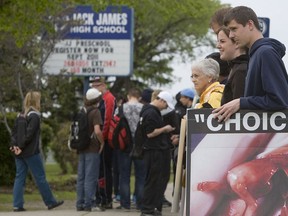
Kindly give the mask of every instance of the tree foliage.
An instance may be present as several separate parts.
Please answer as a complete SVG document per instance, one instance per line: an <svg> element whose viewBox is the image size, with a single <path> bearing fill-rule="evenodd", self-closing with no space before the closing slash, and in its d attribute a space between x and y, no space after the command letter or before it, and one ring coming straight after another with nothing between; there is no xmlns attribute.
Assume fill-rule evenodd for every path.
<svg viewBox="0 0 288 216"><path fill-rule="evenodd" d="M42 111L49 115L48 121L55 135L59 130L61 122L69 120L71 115L79 106L78 102L82 102L83 86L83 78L62 76L52 76L43 74L42 67L54 46L65 32L55 31L55 24L63 24L65 15L69 14L76 5L92 5L96 12L105 8L109 5L126 5L134 9L134 50L133 75L129 77L117 77L111 88L112 93L118 93L133 86L143 87L154 85L165 85L174 81L173 70L170 64L176 55L190 61L195 57L194 48L205 45L211 46L211 38L207 37L210 18L214 11L221 6L219 0L100 0L29 0L0 0L0 108L1 116L0 121L6 123L7 131L9 128L5 117L7 112L16 111L21 111L24 94L31 89L38 89L42 94Z"/></svg>
<svg viewBox="0 0 288 216"><path fill-rule="evenodd" d="M168 0L162 0L156 1L150 0L146 1L142 1L132 1L128 4L134 9L135 15L134 50L134 77L136 80L143 81L147 84L152 85L158 84L162 85L173 82L173 78L172 74L173 70L169 64L177 54L190 60L194 58L194 48L204 45L211 45L210 40L205 37L208 31L210 17L214 11L220 7L219 1L201 0Z"/></svg>

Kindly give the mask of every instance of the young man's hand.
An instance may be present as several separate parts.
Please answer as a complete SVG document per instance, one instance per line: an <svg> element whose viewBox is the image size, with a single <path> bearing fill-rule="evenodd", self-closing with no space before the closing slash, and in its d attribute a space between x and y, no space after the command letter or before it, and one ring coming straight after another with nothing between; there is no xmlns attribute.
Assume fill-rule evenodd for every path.
<svg viewBox="0 0 288 216"><path fill-rule="evenodd" d="M237 112L240 108L240 100L239 98L231 101L212 111L215 115L214 116L215 119L218 119L218 122L227 121L231 116L232 115Z"/></svg>
<svg viewBox="0 0 288 216"><path fill-rule="evenodd" d="M173 127L170 125L166 125L164 128L164 132L167 133L171 132L171 131L175 130L175 127Z"/></svg>

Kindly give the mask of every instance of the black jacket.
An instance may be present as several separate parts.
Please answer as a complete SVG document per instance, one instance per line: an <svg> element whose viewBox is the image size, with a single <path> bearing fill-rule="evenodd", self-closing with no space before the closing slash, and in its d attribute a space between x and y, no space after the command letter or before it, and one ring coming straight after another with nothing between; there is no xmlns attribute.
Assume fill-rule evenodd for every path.
<svg viewBox="0 0 288 216"><path fill-rule="evenodd" d="M160 110L156 107L150 104L147 104L143 106L143 107L140 114L143 118L143 127L144 129L146 134L152 133L155 129L160 128L165 126L165 125L162 118ZM161 133L161 134L155 137L151 138L147 138L147 139L144 144L144 149L149 150L156 149L160 150L169 149L170 147L168 140L168 134L166 133Z"/></svg>
<svg viewBox="0 0 288 216"><path fill-rule="evenodd" d="M16 156L21 158L27 157L40 153L39 147L40 139L40 122L41 124L40 113L38 112L32 112L30 115L28 111L29 116L28 114L27 117L27 126L25 138L25 142L24 142L23 146L18 146L20 147L22 151L20 155Z"/></svg>
<svg viewBox="0 0 288 216"><path fill-rule="evenodd" d="M231 70L224 89L222 98L221 103L221 105L225 104L233 100L234 99L239 98L244 96L245 82L246 77L247 73L247 69L249 57L248 54L246 55L241 55L237 57L230 62L231 66Z"/></svg>

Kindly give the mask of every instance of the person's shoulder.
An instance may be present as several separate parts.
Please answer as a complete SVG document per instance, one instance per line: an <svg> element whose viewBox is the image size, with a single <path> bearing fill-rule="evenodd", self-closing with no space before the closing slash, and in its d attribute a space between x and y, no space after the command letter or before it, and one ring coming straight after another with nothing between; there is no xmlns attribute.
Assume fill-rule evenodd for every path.
<svg viewBox="0 0 288 216"><path fill-rule="evenodd" d="M103 95L103 96L115 99L116 98L112 93L110 90L107 90Z"/></svg>
<svg viewBox="0 0 288 216"><path fill-rule="evenodd" d="M87 113L94 115L95 114L100 113L100 111L98 107L94 105L86 107Z"/></svg>
<svg viewBox="0 0 288 216"><path fill-rule="evenodd" d="M38 111L32 109L29 111L28 112L26 115L26 118L29 118L27 119L32 118L40 118L41 117L41 113Z"/></svg>
<svg viewBox="0 0 288 216"><path fill-rule="evenodd" d="M143 104L139 102L133 103L129 103L129 101L126 102L121 105L124 107L124 108L129 106L134 107L141 107L141 109L144 105Z"/></svg>
<svg viewBox="0 0 288 216"><path fill-rule="evenodd" d="M145 115L154 115L152 116L157 115L161 115L160 110L156 107L150 104L146 104L148 105L144 105L141 111L140 116L142 112L143 115L147 114Z"/></svg>
<svg viewBox="0 0 288 216"><path fill-rule="evenodd" d="M219 93L222 94L223 93L225 86L226 85L222 84L218 83L219 84L215 84L211 90L210 89L211 94L216 94L214 93L219 94Z"/></svg>

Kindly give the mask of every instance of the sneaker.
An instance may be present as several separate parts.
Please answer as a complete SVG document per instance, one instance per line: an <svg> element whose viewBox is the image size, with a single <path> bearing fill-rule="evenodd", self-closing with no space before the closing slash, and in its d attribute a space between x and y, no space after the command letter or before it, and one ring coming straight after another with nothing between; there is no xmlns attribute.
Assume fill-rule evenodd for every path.
<svg viewBox="0 0 288 216"><path fill-rule="evenodd" d="M115 203L119 203L120 201L120 195L116 195L115 197L114 195L113 202Z"/></svg>
<svg viewBox="0 0 288 216"><path fill-rule="evenodd" d="M135 195L131 195L130 199L131 201L131 203L136 203L136 196Z"/></svg>
<svg viewBox="0 0 288 216"><path fill-rule="evenodd" d="M79 211L84 211L84 207L77 207L76 210Z"/></svg>
<svg viewBox="0 0 288 216"><path fill-rule="evenodd" d="M93 212L102 212L106 210L106 209L100 206L95 206L97 207L94 207L90 210Z"/></svg>
<svg viewBox="0 0 288 216"><path fill-rule="evenodd" d="M22 207L17 208L19 207L14 207L13 210L15 212L19 212L26 211L26 209Z"/></svg>
<svg viewBox="0 0 288 216"><path fill-rule="evenodd" d="M154 216L154 213L144 213L142 212L140 216Z"/></svg>
<svg viewBox="0 0 288 216"><path fill-rule="evenodd" d="M86 207L82 210L84 211L91 212L92 207L91 209L91 207Z"/></svg>
<svg viewBox="0 0 288 216"><path fill-rule="evenodd" d="M153 215L156 216L162 216L162 213L160 212L161 211L155 210Z"/></svg>
<svg viewBox="0 0 288 216"><path fill-rule="evenodd" d="M122 210L126 212L130 212L130 208L126 208L121 206L116 207L117 210Z"/></svg>
<svg viewBox="0 0 288 216"><path fill-rule="evenodd" d="M162 204L162 207L171 207L172 205L172 203L170 202L164 197Z"/></svg>
<svg viewBox="0 0 288 216"><path fill-rule="evenodd" d="M62 201L58 201L55 203L51 205L48 205L48 210L50 210L55 208L63 204L64 203L63 199Z"/></svg>
<svg viewBox="0 0 288 216"><path fill-rule="evenodd" d="M113 209L113 205L111 201L110 203L100 205L103 207L101 208L109 209Z"/></svg>

